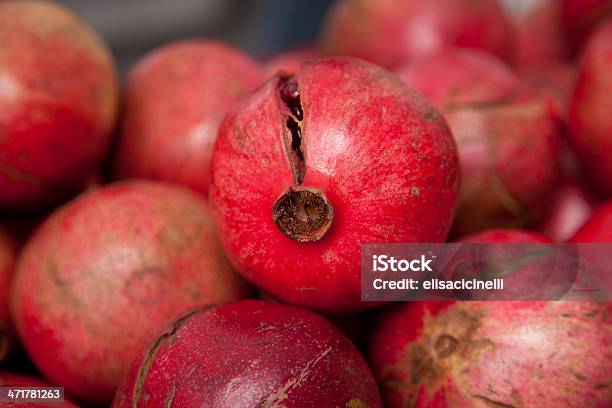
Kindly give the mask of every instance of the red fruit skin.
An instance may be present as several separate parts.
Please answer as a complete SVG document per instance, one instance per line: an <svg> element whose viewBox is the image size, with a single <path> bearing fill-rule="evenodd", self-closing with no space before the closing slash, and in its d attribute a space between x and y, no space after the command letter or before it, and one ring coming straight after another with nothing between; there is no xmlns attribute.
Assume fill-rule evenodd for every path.
<svg viewBox="0 0 612 408"><path fill-rule="evenodd" d="M17 248L14 241L0 225L0 362L5 360L9 355L13 345L14 339L13 328L10 317L9 306L9 291L12 280L17 253Z"/></svg>
<svg viewBox="0 0 612 408"><path fill-rule="evenodd" d="M612 352L609 345L612 340L611 305L604 302L412 302L394 305L381 315L371 341L371 364L381 387L386 407L446 408L465 407L483 408L495 406L552 408L556 407L579 408L588 407L605 408L612 404L610 381L612 377Z"/></svg>
<svg viewBox="0 0 612 408"><path fill-rule="evenodd" d="M609 201L597 207L590 217L567 242L573 243L612 243L612 202Z"/></svg>
<svg viewBox="0 0 612 408"><path fill-rule="evenodd" d="M555 108L550 100L528 89L523 82L500 61L486 54L470 50L454 49L420 60L397 71L400 78L432 101L448 122L458 147L462 173L462 181L459 203L451 235L457 236L493 228L517 228L527 225L541 212L541 208L556 185L558 175L559 123Z"/></svg>
<svg viewBox="0 0 612 408"><path fill-rule="evenodd" d="M273 222L272 213L275 202L295 182L283 146L284 123L279 109L275 78L232 109L221 124L212 164L211 202L225 250L240 273L269 294L285 302L336 314L349 313L375 305L360 301L360 252L362 244L381 242L441 242L445 240L455 206L459 179L456 150L444 121L429 104L381 68L359 60L344 57L329 59L305 66L294 78L298 83L304 115L301 145L305 159L305 176L301 186L319 189L327 197L333 208L334 219L327 233L319 241L299 242L284 235Z"/></svg>
<svg viewBox="0 0 612 408"><path fill-rule="evenodd" d="M567 124L569 116L569 108L573 93L577 74L577 70L575 66L561 62L553 62L523 69L520 73L521 78L530 86L535 90L545 95L553 101L560 118L563 122L564 128Z"/></svg>
<svg viewBox="0 0 612 408"><path fill-rule="evenodd" d="M30 387L34 388L43 387L50 387L52 386L41 379L27 375L5 371L0 371L0 386L5 387ZM65 399L62 403L54 402L51 404L48 402L42 402L38 403L32 402L5 402L1 405L4 407L25 408L47 408L51 406L59 408L76 408L76 406Z"/></svg>
<svg viewBox="0 0 612 408"><path fill-rule="evenodd" d="M570 108L569 124L570 130L570 142L585 173L587 181L593 185L601 194L608 197L612 195L612 164L609 159L612 152L612 117L609 110L612 105L612 81L610 81L610 72L612 72L612 21L596 32L587 45L581 64Z"/></svg>
<svg viewBox="0 0 612 408"><path fill-rule="evenodd" d="M83 187L97 169L107 148L116 115L118 86L112 58L106 46L84 22L63 7L47 1L2 1L0 5L0 130L0 207L41 207Z"/></svg>
<svg viewBox="0 0 612 408"><path fill-rule="evenodd" d="M500 229L488 230L462 237L458 242L469 243L502 243L513 244L536 243L552 243L553 241L549 238L537 232L524 230Z"/></svg>
<svg viewBox="0 0 612 408"><path fill-rule="evenodd" d="M38 368L52 383L64 386L66 391L92 404L109 403L122 375L159 326L196 305L218 303L244 297L249 293L243 282L233 271L220 249L206 203L186 189L157 182L133 181L114 184L87 192L58 210L46 220L26 245L20 258L11 295L12 315L25 348Z"/></svg>
<svg viewBox="0 0 612 408"><path fill-rule="evenodd" d="M367 0L338 0L332 8L326 20L321 40L322 49L329 55L349 55L365 59L391 69L416 58L435 53L446 47L478 48L492 53L507 60L511 59L511 31L510 24L499 1L495 0L416 0L412 1L396 0L382 0L374 2Z"/></svg>
<svg viewBox="0 0 612 408"><path fill-rule="evenodd" d="M132 407L153 407L170 406L178 408L200 407L217 408L282 407L293 408L326 407L373 408L382 407L378 390L368 366L350 341L337 329L322 317L306 310L259 301L249 300L220 306L210 309L200 309L180 319L156 340L140 358L136 360L122 382L113 402L113 408Z"/></svg>
<svg viewBox="0 0 612 408"><path fill-rule="evenodd" d="M571 48L574 53L579 52L586 41L598 23L599 23L612 15L612 0L562 0L562 20L566 31L566 35Z"/></svg>
<svg viewBox="0 0 612 408"><path fill-rule="evenodd" d="M143 58L129 74L126 87L126 104L116 160L116 175L120 178L136 177L157 179L182 184L204 194L208 192L210 159L219 123L228 108L236 101L261 84L265 78L258 63L242 52L222 43L210 40L195 39L175 42L155 50Z"/></svg>
<svg viewBox="0 0 612 408"><path fill-rule="evenodd" d="M506 3L512 25L514 54L513 59L513 65L522 69L542 66L559 62L567 57L568 52L561 21L561 3L557 0L513 0Z"/></svg>
<svg viewBox="0 0 612 408"><path fill-rule="evenodd" d="M313 48L305 48L285 52L274 56L265 61L263 68L268 78L280 71L283 71L289 73L295 73L300 71L304 64L316 61L320 58L320 53Z"/></svg>
<svg viewBox="0 0 612 408"><path fill-rule="evenodd" d="M554 194L551 198L551 203L544 218L543 218L538 227L538 231L558 242L564 242L571 238L577 231L589 218L593 212L595 201L593 197L576 183L572 182L565 182Z"/></svg>

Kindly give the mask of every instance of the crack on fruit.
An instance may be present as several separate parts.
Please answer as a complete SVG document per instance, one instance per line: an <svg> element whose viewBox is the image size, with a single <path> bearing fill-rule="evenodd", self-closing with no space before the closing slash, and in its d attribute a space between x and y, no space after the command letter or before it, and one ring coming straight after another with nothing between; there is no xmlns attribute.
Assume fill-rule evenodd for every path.
<svg viewBox="0 0 612 408"><path fill-rule="evenodd" d="M172 405L176 390L176 385L173 385L164 402L164 408L170 408Z"/></svg>
<svg viewBox="0 0 612 408"><path fill-rule="evenodd" d="M303 182L305 175L305 162L304 153L302 148L303 136L302 122L304 116L298 84L293 76L281 75L277 87L278 96L281 103L281 113L283 116L285 124L284 144L286 153L296 186L298 186Z"/></svg>
<svg viewBox="0 0 612 408"><path fill-rule="evenodd" d="M360 399L361 398L354 397L346 404L346 408L369 408L369 405L365 402Z"/></svg>
<svg viewBox="0 0 612 408"><path fill-rule="evenodd" d="M174 336L182 325L186 323L189 319L195 315L212 307L212 305L208 305L196 309L186 314L174 322L168 330L158 337L155 341L147 350L139 367L134 388L132 402L132 407L136 408L143 395L145 382L148 374L160 348ZM174 398L174 392L172 392L172 398Z"/></svg>
<svg viewBox="0 0 612 408"><path fill-rule="evenodd" d="M273 210L272 217L279 230L288 237L301 242L316 241L322 238L328 230L333 220L333 208L323 193L315 189L307 188L290 188L275 202Z"/></svg>
<svg viewBox="0 0 612 408"><path fill-rule="evenodd" d="M476 395L472 394L472 398L480 400L482 401L488 406L494 408L518 408L518 407L512 404L505 403L497 400L492 399L483 395Z"/></svg>
<svg viewBox="0 0 612 408"><path fill-rule="evenodd" d="M16 169L14 167L1 163L0 164L0 172L5 174L7 177L19 182L24 182L41 186L53 190L57 190L66 193L70 192L70 189L61 185L52 182L40 176L38 176L28 172Z"/></svg>
<svg viewBox="0 0 612 408"><path fill-rule="evenodd" d="M311 373L314 367L332 351L332 346L329 346L324 349L317 355L306 363L304 367L300 371L297 376L292 377L279 387L275 392L270 394L260 404L256 405L261 408L273 408L281 406L281 404L295 388L299 387L308 377Z"/></svg>

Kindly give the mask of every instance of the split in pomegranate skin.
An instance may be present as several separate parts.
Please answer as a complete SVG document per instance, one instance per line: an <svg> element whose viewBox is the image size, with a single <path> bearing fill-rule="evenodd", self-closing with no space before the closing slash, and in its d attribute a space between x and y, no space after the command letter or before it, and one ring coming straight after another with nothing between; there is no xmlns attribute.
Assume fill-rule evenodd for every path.
<svg viewBox="0 0 612 408"><path fill-rule="evenodd" d="M459 179L456 149L444 120L427 102L386 71L366 62L341 56L309 64L294 76L282 74L274 77L258 90L229 111L221 125L212 160L210 199L225 250L240 273L269 294L285 302L338 314L353 312L373 305L360 301L360 252L362 244L377 242L443 242L446 238L456 202Z"/></svg>
<svg viewBox="0 0 612 408"><path fill-rule="evenodd" d="M414 302L394 305L381 314L374 330L370 348L371 364L381 387L386 408L404 407L427 408L450 407L522 407L558 408L609 407L612 403L612 352L609 347L612 336L611 304L606 302Z"/></svg>
<svg viewBox="0 0 612 408"><path fill-rule="evenodd" d="M612 117L611 113L612 99L612 83L610 77L612 70L612 19L597 31L589 41L583 54L571 104L569 117L570 143L579 160L585 175L585 181L595 188L603 196L608 197L612 196L612 162L609 158L612 154Z"/></svg>
<svg viewBox="0 0 612 408"><path fill-rule="evenodd" d="M432 101L448 122L458 147L461 166L462 182L458 207L452 231L453 237L493 228L519 228L533 223L542 213L549 195L556 186L559 174L559 138L560 124L557 111L551 100L531 90L502 62L491 56L477 51L453 49L417 61L398 70L398 75L407 83Z"/></svg>
<svg viewBox="0 0 612 408"><path fill-rule="evenodd" d="M337 407L356 408L382 408L379 393L369 368L359 353L347 338L327 320L307 310L259 301L248 300L210 308L198 309L177 320L170 328L158 337L134 363L119 388L113 403L113 408L141 407L145 406L187 408L196 407L219 408L269 408L276 407L299 408Z"/></svg>
<svg viewBox="0 0 612 408"><path fill-rule="evenodd" d="M52 383L64 386L67 392L89 403L98 405L110 402L121 377L158 327L195 306L235 300L248 296L249 291L243 280L234 272L222 252L206 202L186 188L152 181L131 181L117 183L89 191L52 213L27 243L22 252L11 291L11 311L24 347L38 368Z"/></svg>
<svg viewBox="0 0 612 408"><path fill-rule="evenodd" d="M390 69L394 69L417 58L437 53L448 47L477 48L494 54L505 60L510 60L512 56L512 36L511 27L500 1L496 0L376 0L338 0L332 7L325 23L321 40L321 46L326 55L347 55L362 58Z"/></svg>
<svg viewBox="0 0 612 408"><path fill-rule="evenodd" d="M261 84L266 79L258 63L240 51L217 41L198 39L174 42L158 49L145 56L130 72L126 86L126 103L115 165L116 174L119 178L142 177L178 183L204 194L208 192L210 160L219 123L231 105Z"/></svg>
<svg viewBox="0 0 612 408"><path fill-rule="evenodd" d="M28 0L0 2L0 121L0 208L45 207L83 188L98 169L110 140L117 111L118 85L111 54L95 33L76 16L54 2Z"/></svg>

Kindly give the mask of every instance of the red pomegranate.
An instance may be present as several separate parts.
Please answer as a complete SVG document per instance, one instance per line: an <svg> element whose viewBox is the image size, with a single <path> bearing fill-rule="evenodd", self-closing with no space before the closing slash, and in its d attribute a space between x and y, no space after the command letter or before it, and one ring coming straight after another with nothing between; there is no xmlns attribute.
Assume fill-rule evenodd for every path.
<svg viewBox="0 0 612 408"><path fill-rule="evenodd" d="M9 291L13 276L13 271L17 253L17 249L14 240L0 227L0 361L6 359L12 348L13 342L13 329L10 317L9 308Z"/></svg>
<svg viewBox="0 0 612 408"><path fill-rule="evenodd" d="M128 77L126 88L126 102L121 136L119 141L116 166L118 178L143 177L180 183L206 195L208 189L210 160L219 123L226 111L232 104L262 83L264 79L263 73L257 63L242 52L227 45L211 40L184 40L167 45L148 54L134 68Z"/></svg>
<svg viewBox="0 0 612 408"><path fill-rule="evenodd" d="M51 382L65 387L65 391L93 404L109 403L120 379L140 350L159 326L194 306L238 299L249 293L243 282L232 270L220 249L206 203L186 189L157 182L133 181L119 183L91 190L53 213L27 243L20 258L11 295L12 314L23 344L36 366Z"/></svg>
<svg viewBox="0 0 612 408"><path fill-rule="evenodd" d="M151 344L144 354L136 360L131 369L123 380L113 403L113 408L170 406L178 408L202 407L213 408L238 407L242 408L271 407L305 408L314 407L382 408L378 389L366 363L348 339L325 319L305 310L259 301L244 301L207 309L199 309L178 320Z"/></svg>
<svg viewBox="0 0 612 408"><path fill-rule="evenodd" d="M299 71L304 64L314 62L320 59L320 54L315 48L303 48L287 51L273 56L264 62L264 70L267 76L272 76L280 71L284 71L288 73L295 73Z"/></svg>
<svg viewBox="0 0 612 408"><path fill-rule="evenodd" d="M612 339L612 309L608 302L420 302L397 304L383 312L373 333L370 351L371 363L380 385L387 407L448 408L474 407L603 408L612 406L612 351L609 346Z"/></svg>
<svg viewBox="0 0 612 408"><path fill-rule="evenodd" d="M596 26L607 18L612 16L612 0L562 0L562 18L570 46L574 52L579 52L585 42Z"/></svg>
<svg viewBox="0 0 612 408"><path fill-rule="evenodd" d="M538 216L549 195L556 185L558 173L559 124L555 109L550 100L532 91L502 62L489 55L471 50L454 49L420 60L399 70L398 74L404 81L430 99L445 117L448 122L458 147L462 173L462 181L459 203L452 234L456 236L492 228L520 227L530 223Z"/></svg>
<svg viewBox="0 0 612 408"><path fill-rule="evenodd" d="M23 1L7 0L0 3L0 207L41 207L85 186L99 166L107 147L116 116L118 87L112 58L107 48L90 28L75 15L53 2L29 0Z"/></svg>
<svg viewBox="0 0 612 408"><path fill-rule="evenodd" d="M585 173L587 182L591 183L603 196L612 196L612 162L608 159L612 153L612 117L609 110L612 105L612 83L610 77L612 70L612 20L607 25L603 26L590 40L583 56L570 108L569 124L570 130L570 142Z"/></svg>
<svg viewBox="0 0 612 408"><path fill-rule="evenodd" d="M338 0L332 8L325 23L321 44L324 51L331 55L349 55L365 59L388 68L393 68L417 58L437 52L447 47L455 47L478 48L495 54L502 58L509 60L512 53L510 24L499 1L495 0L380 0L376 1L364 0Z"/></svg>
<svg viewBox="0 0 612 408"><path fill-rule="evenodd" d="M211 201L225 249L240 273L269 294L283 301L332 313L349 313L369 306L360 301L360 252L362 244L377 242L441 242L445 240L454 209L459 179L456 150L444 121L432 107L387 71L368 63L347 57L329 59L307 65L294 76L275 76L256 92L231 109L221 125L212 161Z"/></svg>

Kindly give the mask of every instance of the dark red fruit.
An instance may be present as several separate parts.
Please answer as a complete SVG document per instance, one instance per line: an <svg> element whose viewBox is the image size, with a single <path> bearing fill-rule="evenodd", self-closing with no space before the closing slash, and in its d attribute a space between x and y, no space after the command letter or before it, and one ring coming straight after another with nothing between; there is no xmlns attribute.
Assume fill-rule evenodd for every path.
<svg viewBox="0 0 612 408"><path fill-rule="evenodd" d="M10 317L9 308L9 291L13 276L14 266L17 254L17 250L14 240L0 227L0 362L6 359L12 348L13 342L13 329Z"/></svg>
<svg viewBox="0 0 612 408"><path fill-rule="evenodd" d="M570 141L585 173L587 181L593 185L600 193L606 196L612 196L612 162L609 158L612 154L612 115L610 114L612 105L612 82L611 78L612 66L612 20L607 25L603 26L590 40L583 56L570 109L569 125L570 129Z"/></svg>
<svg viewBox="0 0 612 408"><path fill-rule="evenodd" d="M205 194L208 190L210 159L219 123L227 110L232 104L262 83L265 78L256 62L238 50L219 42L207 40L189 40L169 44L149 54L133 69L128 77L126 92L126 104L116 166L118 177L144 177L179 183Z"/></svg>
<svg viewBox="0 0 612 408"><path fill-rule="evenodd" d="M454 209L459 179L456 150L444 121L429 104L386 71L368 63L349 58L335 58L307 65L294 76L277 76L230 111L221 125L212 163L211 200L225 249L239 272L269 294L286 302L335 313L355 311L373 305L360 302L360 245L376 242L441 242L445 240Z"/></svg>
<svg viewBox="0 0 612 408"><path fill-rule="evenodd" d="M264 407L306 408L311 407L373 408L382 407L378 390L365 361L347 338L322 317L301 309L258 301L244 301L208 309L199 309L176 321L166 332L162 334L134 364L122 382L113 404L114 408L171 406L176 408L205 407L210 408L233 407L247 408Z"/></svg>
<svg viewBox="0 0 612 408"><path fill-rule="evenodd" d="M338 0L327 17L321 42L323 50L331 55L349 55L365 59L388 68L393 68L417 58L437 52L446 47L457 47L478 48L495 54L502 58L509 60L512 53L510 24L499 1L495 0L380 0L376 1L364 0Z"/></svg>
<svg viewBox="0 0 612 408"><path fill-rule="evenodd" d="M612 336L612 309L609 303L581 302L421 302L397 304L381 315L371 343L371 363L380 385L387 407L437 408L442 407L501 407L576 408L591 407L604 408L612 405L612 351L609 346Z"/></svg>
<svg viewBox="0 0 612 408"><path fill-rule="evenodd" d="M612 15L612 0L562 0L562 13L563 21L568 39L571 47L574 52L579 52L596 25Z"/></svg>
<svg viewBox="0 0 612 408"><path fill-rule="evenodd" d="M398 71L400 77L431 100L447 119L458 147L462 173L462 182L458 209L453 228L453 235L457 236L485 229L519 227L529 224L541 212L541 208L556 185L558 173L559 124L555 109L549 99L528 89L523 82L500 61L486 54L468 50L451 50L420 60Z"/></svg>
<svg viewBox="0 0 612 408"><path fill-rule="evenodd" d="M0 1L0 207L42 206L86 185L99 166L107 147L116 116L118 87L111 55L106 47L92 30L76 16L52 1Z"/></svg>
<svg viewBox="0 0 612 408"><path fill-rule="evenodd" d="M65 387L66 391L90 403L102 404L110 401L122 375L159 326L196 305L217 303L242 298L248 293L243 281L234 273L221 251L206 203L186 189L157 182L135 181L119 183L92 190L64 206L49 217L25 246L17 270L11 296L13 317L26 350L41 372L52 382Z"/></svg>
<svg viewBox="0 0 612 408"><path fill-rule="evenodd" d="M568 52L561 20L561 2L557 0L512 0L505 2L512 22L514 55L513 60L514 65L522 69L545 66L559 62L567 56Z"/></svg>

